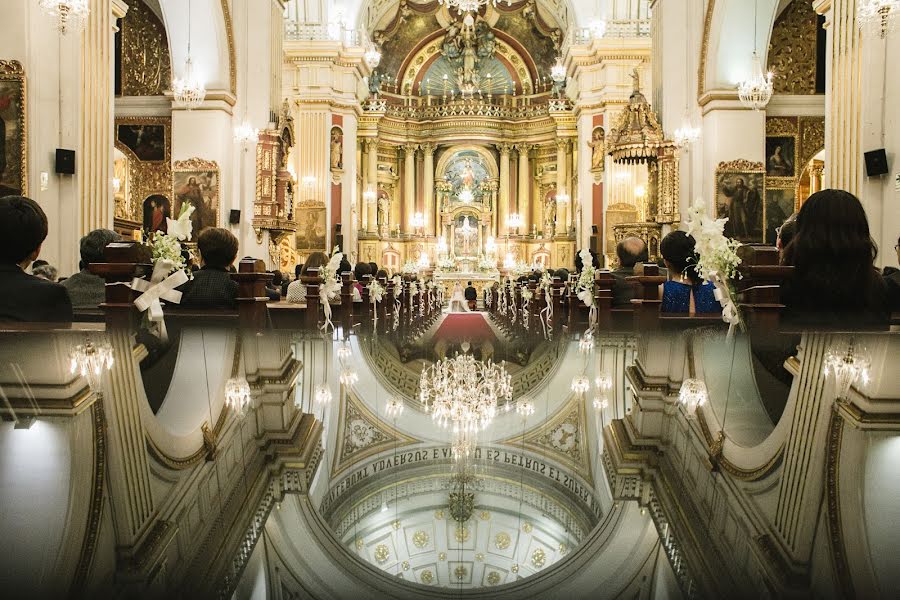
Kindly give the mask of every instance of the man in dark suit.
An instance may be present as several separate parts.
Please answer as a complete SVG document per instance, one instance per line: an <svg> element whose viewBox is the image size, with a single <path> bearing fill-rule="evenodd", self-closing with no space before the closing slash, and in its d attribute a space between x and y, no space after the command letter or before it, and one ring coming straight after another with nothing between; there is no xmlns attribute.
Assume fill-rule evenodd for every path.
<svg viewBox="0 0 900 600"><path fill-rule="evenodd" d="M193 279L182 285L180 289L183 293L181 306L203 308L235 308L239 285L230 277L229 270L238 254L238 240L231 232L223 228L206 228L199 235L197 243L202 268L193 274Z"/></svg>
<svg viewBox="0 0 900 600"><path fill-rule="evenodd" d="M62 285L66 288L74 308L95 308L105 301L105 280L101 277L90 272L88 267L92 263L103 262L104 249L108 244L120 241L122 237L117 233L108 229L95 229L80 239L80 271L63 281Z"/></svg>
<svg viewBox="0 0 900 600"><path fill-rule="evenodd" d="M629 307L631 299L635 297L636 290L634 285L626 281L626 277L633 277L635 265L646 262L648 258L648 251L645 242L637 237L629 237L624 239L617 244L616 251L619 262L619 267L611 272L616 281L613 291L613 308Z"/></svg>
<svg viewBox="0 0 900 600"><path fill-rule="evenodd" d="M60 285L28 274L25 270L38 256L48 233L48 223L46 215L38 204L32 200L21 196L7 196L0 198L0 321L37 321L66 323L72 321L72 306L65 288Z"/></svg>
<svg viewBox="0 0 900 600"><path fill-rule="evenodd" d="M469 281L464 291L464 297L468 303L469 309L474 311L477 306L477 296L478 298L477 290L473 286L471 281Z"/></svg>

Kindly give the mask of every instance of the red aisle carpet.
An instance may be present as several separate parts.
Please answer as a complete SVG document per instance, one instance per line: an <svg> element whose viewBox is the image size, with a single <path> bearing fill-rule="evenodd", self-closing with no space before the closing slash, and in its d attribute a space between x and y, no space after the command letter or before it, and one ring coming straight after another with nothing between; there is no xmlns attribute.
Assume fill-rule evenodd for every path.
<svg viewBox="0 0 900 600"><path fill-rule="evenodd" d="M497 338L481 313L455 313L446 315L443 322L433 337L443 339L450 343L458 343L464 341L476 342L483 341L489 341L496 344Z"/></svg>

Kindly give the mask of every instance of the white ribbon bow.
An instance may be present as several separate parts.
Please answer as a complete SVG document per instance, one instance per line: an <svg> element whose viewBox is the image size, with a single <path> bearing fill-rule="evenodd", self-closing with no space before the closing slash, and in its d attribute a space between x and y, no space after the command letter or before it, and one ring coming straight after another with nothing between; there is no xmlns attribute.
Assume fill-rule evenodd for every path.
<svg viewBox="0 0 900 600"><path fill-rule="evenodd" d="M721 279L716 271L709 272L709 280L714 286L714 296L722 307L722 315L723 321L729 324L729 328L726 337L729 340L733 337L735 329L740 325L740 317L738 309L731 296L730 290L726 282Z"/></svg>
<svg viewBox="0 0 900 600"><path fill-rule="evenodd" d="M182 292L175 289L189 280L186 273L180 269L169 274L174 267L174 263L166 259L161 259L156 262L150 281L138 278L134 278L131 283L131 288L142 293L138 298L134 300L134 304L140 312L148 312L148 318L158 326L160 339L165 342L168 338L164 320L164 316L160 299L177 304L181 302Z"/></svg>

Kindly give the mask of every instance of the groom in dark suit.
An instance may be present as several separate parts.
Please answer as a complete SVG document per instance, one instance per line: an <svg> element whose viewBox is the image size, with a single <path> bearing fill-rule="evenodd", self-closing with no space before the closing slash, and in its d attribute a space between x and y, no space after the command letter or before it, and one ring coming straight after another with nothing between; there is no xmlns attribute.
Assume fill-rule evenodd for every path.
<svg viewBox="0 0 900 600"><path fill-rule="evenodd" d="M66 289L62 286L34 276L25 271L40 253L42 244L48 233L47 217L39 205L31 199L19 196L0 197L0 321L36 321L65 323L73 321L72 306Z"/></svg>
<svg viewBox="0 0 900 600"><path fill-rule="evenodd" d="M471 281L469 281L466 288L464 292L464 297L468 303L469 309L473 311L477 308L477 298L478 297L477 290L473 286Z"/></svg>

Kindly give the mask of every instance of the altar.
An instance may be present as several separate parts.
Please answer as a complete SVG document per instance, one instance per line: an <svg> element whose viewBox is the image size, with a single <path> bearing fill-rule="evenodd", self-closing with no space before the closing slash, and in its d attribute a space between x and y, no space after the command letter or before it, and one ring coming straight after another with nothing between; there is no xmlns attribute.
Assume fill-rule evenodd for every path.
<svg viewBox="0 0 900 600"><path fill-rule="evenodd" d="M457 282L464 291L470 281L478 292L479 305L483 304L484 294L484 290L488 289L495 283L500 283L500 275L499 271L495 270L491 271L468 272L456 271L435 271L432 280L443 288L445 302L449 300L452 294L453 289Z"/></svg>

